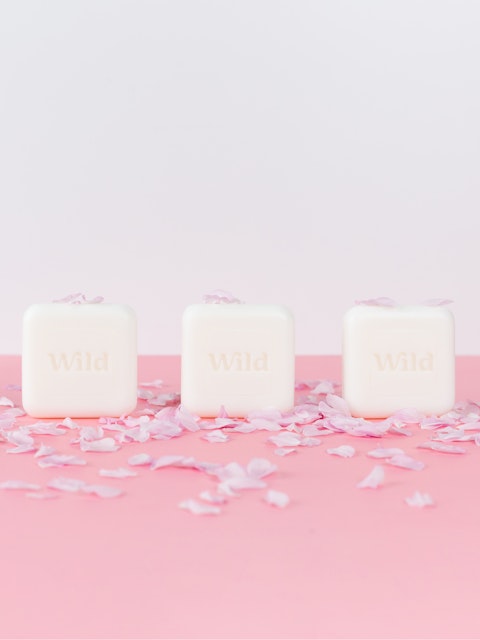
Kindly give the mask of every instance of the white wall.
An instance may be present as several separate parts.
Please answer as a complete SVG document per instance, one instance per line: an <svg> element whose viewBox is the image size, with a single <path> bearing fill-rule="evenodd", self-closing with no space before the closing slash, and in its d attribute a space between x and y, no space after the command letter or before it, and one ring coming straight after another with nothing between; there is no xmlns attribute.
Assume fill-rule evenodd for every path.
<svg viewBox="0 0 480 640"><path fill-rule="evenodd" d="M141 353L179 353L181 309L211 288L223 287L250 302L285 302L295 311L298 353L339 353L341 316L355 298L385 295L407 302L433 297L454 297L459 353L480 353L478 278L480 230L480 2L455 0L235 0L0 0L0 187L2 299L0 321L0 353L20 352L22 311L30 302L50 300L78 290L131 304L139 313Z"/></svg>

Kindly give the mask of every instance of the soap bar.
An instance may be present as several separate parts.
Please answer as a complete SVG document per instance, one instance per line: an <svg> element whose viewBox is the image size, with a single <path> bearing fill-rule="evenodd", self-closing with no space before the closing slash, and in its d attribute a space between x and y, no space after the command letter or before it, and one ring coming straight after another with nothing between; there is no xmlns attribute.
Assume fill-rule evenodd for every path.
<svg viewBox="0 0 480 640"><path fill-rule="evenodd" d="M452 409L455 397L455 374L454 319L450 311L444 306L405 306L387 307L359 305L349 309L344 318L343 345L343 395L353 415L368 418L384 418L403 408L414 408L426 414L442 414Z"/></svg>
<svg viewBox="0 0 480 640"><path fill-rule="evenodd" d="M183 328L181 398L182 404L192 413L205 417L216 417L223 405L230 416L245 417L250 411L273 408L283 411L291 409L294 403L294 323L292 314L284 306L243 304L195 304L186 308L183 317Z"/></svg>
<svg viewBox="0 0 480 640"><path fill-rule="evenodd" d="M23 327L22 382L23 405L26 412L32 416L40 418L68 417L89 418L108 416L117 417L130 412L136 407L137 393L137 369L136 320L134 312L128 306L113 304L79 304L51 303L31 305L25 313Z"/></svg>

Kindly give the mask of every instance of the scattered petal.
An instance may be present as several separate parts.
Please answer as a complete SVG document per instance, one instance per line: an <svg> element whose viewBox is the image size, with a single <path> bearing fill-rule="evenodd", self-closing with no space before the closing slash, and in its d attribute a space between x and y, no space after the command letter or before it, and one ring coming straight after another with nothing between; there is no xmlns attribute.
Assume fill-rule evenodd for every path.
<svg viewBox="0 0 480 640"><path fill-rule="evenodd" d="M60 491L71 492L77 492L81 490L86 486L86 482L80 479L76 478L56 477L49 481L47 485L48 488L55 489Z"/></svg>
<svg viewBox="0 0 480 640"><path fill-rule="evenodd" d="M277 470L277 466L266 459L262 458L254 458L247 464L246 471L249 476L255 478L261 478L265 477L269 475Z"/></svg>
<svg viewBox="0 0 480 640"><path fill-rule="evenodd" d="M352 458L355 453L355 448L349 445L341 445L335 448L331 448L327 449L327 454L339 456L345 458Z"/></svg>
<svg viewBox="0 0 480 640"><path fill-rule="evenodd" d="M218 494L215 494L207 490L200 492L199 496L202 500L215 504L222 504L227 502L226 496Z"/></svg>
<svg viewBox="0 0 480 640"><path fill-rule="evenodd" d="M98 440L90 441L85 440L81 440L80 445L80 449L85 452L112 452L116 451L120 448L114 439L110 437L106 437Z"/></svg>
<svg viewBox="0 0 480 640"><path fill-rule="evenodd" d="M205 504L198 501L194 499L188 499L179 503L179 508L190 511L193 515L219 515L221 512L221 508L212 504Z"/></svg>
<svg viewBox="0 0 480 640"><path fill-rule="evenodd" d="M264 500L269 504L273 506L281 508L285 508L289 504L290 500L289 496L286 493L270 489L267 492L265 496L264 495Z"/></svg>
<svg viewBox="0 0 480 640"><path fill-rule="evenodd" d="M201 437L211 443L222 443L226 442L230 440L229 436L220 429L216 429L207 432Z"/></svg>
<svg viewBox="0 0 480 640"><path fill-rule="evenodd" d="M145 453L140 453L130 457L127 461L130 466L146 466L150 465L153 461L153 457L149 454Z"/></svg>
<svg viewBox="0 0 480 640"><path fill-rule="evenodd" d="M404 455L405 453L403 449L397 448L379 448L374 449L367 452L367 456L378 459L391 458L397 455Z"/></svg>
<svg viewBox="0 0 480 640"><path fill-rule="evenodd" d="M372 470L362 481L357 484L357 488L370 488L375 489L379 487L383 484L385 476L384 470L381 465L376 465Z"/></svg>
<svg viewBox="0 0 480 640"><path fill-rule="evenodd" d="M391 465L405 469L419 471L424 469L425 463L421 461L416 460L409 456L404 454L398 454L387 460L386 462Z"/></svg>
<svg viewBox="0 0 480 640"><path fill-rule="evenodd" d="M467 449L455 445L451 445L440 442L434 441L426 441L426 442L419 444L417 448L428 449L435 451L444 453L457 454L465 454Z"/></svg>
<svg viewBox="0 0 480 640"><path fill-rule="evenodd" d="M411 507L424 508L422 507L434 506L434 501L428 493L422 493L416 490L413 496L405 498L405 502Z"/></svg>
<svg viewBox="0 0 480 640"><path fill-rule="evenodd" d="M112 487L103 485L85 485L81 490L85 493L89 494L93 494L100 498L113 498L118 497L125 492L121 489L116 487Z"/></svg>
<svg viewBox="0 0 480 640"><path fill-rule="evenodd" d="M273 435L268 438L268 442L272 442L274 444L278 447L295 447L301 444L303 438L298 434L287 431L283 431L275 435Z"/></svg>
<svg viewBox="0 0 480 640"><path fill-rule="evenodd" d="M235 297L231 292L220 289L216 289L208 293L203 296L203 303L210 304L230 304L241 303L241 301Z"/></svg>
<svg viewBox="0 0 480 640"><path fill-rule="evenodd" d="M15 406L13 401L10 399L6 397L0 397L0 406L4 406L13 408Z"/></svg>
<svg viewBox="0 0 480 640"><path fill-rule="evenodd" d="M394 307L398 305L393 299L386 297L378 297L378 298L362 300L356 300L355 305L375 306L388 307Z"/></svg>
<svg viewBox="0 0 480 640"><path fill-rule="evenodd" d="M294 447L281 447L274 450L274 453L279 456L285 456L297 451L298 450Z"/></svg>
<svg viewBox="0 0 480 640"><path fill-rule="evenodd" d="M99 475L103 477L118 478L135 477L139 474L129 469L121 467L115 469L103 469L103 468L99 470Z"/></svg>
<svg viewBox="0 0 480 640"><path fill-rule="evenodd" d="M42 468L56 467L71 466L78 466L87 465L85 460L74 455L62 454L53 454L40 458L38 465Z"/></svg>
<svg viewBox="0 0 480 640"><path fill-rule="evenodd" d="M11 490L27 490L32 491L41 489L41 485L36 484L23 481L15 480L8 480L6 481L0 482L0 489Z"/></svg>

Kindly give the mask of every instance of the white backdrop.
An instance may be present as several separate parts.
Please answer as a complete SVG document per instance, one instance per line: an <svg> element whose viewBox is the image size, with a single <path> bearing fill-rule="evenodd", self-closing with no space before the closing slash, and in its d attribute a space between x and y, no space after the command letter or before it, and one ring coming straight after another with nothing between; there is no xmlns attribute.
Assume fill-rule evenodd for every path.
<svg viewBox="0 0 480 640"><path fill-rule="evenodd" d="M140 353L179 353L182 308L212 288L227 288L247 302L284 302L297 316L297 353L340 353L342 316L354 299L384 295L408 302L437 296L455 299L458 353L480 353L478 282L480 223L480 1L438 0L234 0L0 0L0 190L2 291L0 353L20 352L22 312L31 302L46 301L77 291L132 305L138 312Z"/></svg>

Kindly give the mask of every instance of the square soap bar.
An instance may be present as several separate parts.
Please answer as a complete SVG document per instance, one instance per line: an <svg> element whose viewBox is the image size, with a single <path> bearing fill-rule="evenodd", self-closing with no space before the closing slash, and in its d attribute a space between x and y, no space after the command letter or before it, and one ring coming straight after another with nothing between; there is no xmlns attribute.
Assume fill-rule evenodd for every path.
<svg viewBox="0 0 480 640"><path fill-rule="evenodd" d="M270 408L286 411L292 408L294 403L294 320L289 310L282 306L243 304L195 304L186 308L183 318L182 374L181 389L182 404L192 413L205 417L217 416L222 404L230 416L243 417L252 411Z"/></svg>
<svg viewBox="0 0 480 640"><path fill-rule="evenodd" d="M23 327L22 384L23 405L26 412L32 416L40 418L68 417L85 418L107 416L119 416L130 412L135 408L137 399L137 367L136 320L134 312L128 306L113 304L80 304L50 303L33 305L25 311Z"/></svg>
<svg viewBox="0 0 480 640"><path fill-rule="evenodd" d="M344 319L343 346L343 395L353 415L368 418L384 418L403 408L414 408L426 414L441 414L451 410L455 399L455 372L454 319L450 311L443 306L407 306L387 307L358 305L348 311Z"/></svg>

